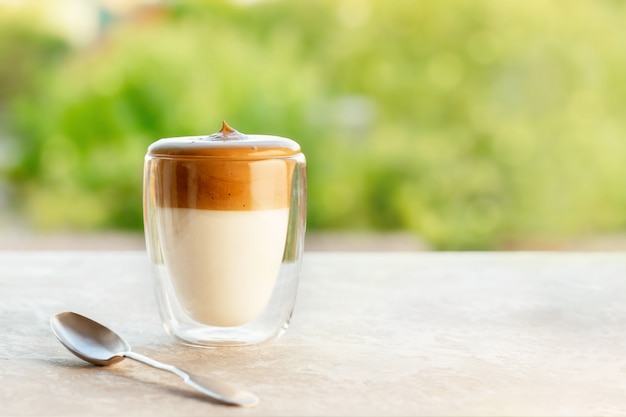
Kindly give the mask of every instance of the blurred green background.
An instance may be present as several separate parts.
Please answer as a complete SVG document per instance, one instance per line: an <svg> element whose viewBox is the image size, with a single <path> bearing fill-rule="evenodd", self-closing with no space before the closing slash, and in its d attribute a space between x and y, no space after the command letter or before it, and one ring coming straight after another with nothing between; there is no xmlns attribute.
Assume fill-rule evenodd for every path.
<svg viewBox="0 0 626 417"><path fill-rule="evenodd" d="M309 189L308 230L410 231L436 249L503 249L523 240L564 239L626 232L626 1L430 1L408 0L200 1L140 2L72 0L40 1L0 0L0 202L6 223L17 218L32 230L142 230L142 162L148 144L162 137L209 134L218 130L223 119L244 133L273 134L293 138L301 144L308 161Z"/></svg>

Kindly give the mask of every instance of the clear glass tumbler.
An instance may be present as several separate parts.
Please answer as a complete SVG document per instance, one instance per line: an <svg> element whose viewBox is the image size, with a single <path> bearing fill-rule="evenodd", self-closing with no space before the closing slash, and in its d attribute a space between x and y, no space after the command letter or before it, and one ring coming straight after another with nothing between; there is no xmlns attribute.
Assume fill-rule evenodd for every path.
<svg viewBox="0 0 626 417"><path fill-rule="evenodd" d="M145 159L144 178L144 225L148 252L153 268L157 304L166 331L183 343L198 346L244 345L259 343L277 338L287 329L295 303L300 271L306 220L306 162L298 144L290 139L273 136L240 134L224 123L222 130L213 135L162 139L149 146Z"/></svg>

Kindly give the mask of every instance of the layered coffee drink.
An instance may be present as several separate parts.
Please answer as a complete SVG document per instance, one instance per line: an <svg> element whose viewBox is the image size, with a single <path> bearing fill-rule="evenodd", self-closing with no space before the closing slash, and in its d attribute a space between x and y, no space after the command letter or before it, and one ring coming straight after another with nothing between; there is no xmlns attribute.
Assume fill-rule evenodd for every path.
<svg viewBox="0 0 626 417"><path fill-rule="evenodd" d="M290 139L273 136L240 134L225 123L220 131L210 136L161 139L148 148L146 168L146 216L150 221L146 228L149 250L164 271L166 283L171 289L167 303L176 303L186 317L202 325L221 327L241 326L254 321L265 311L275 291L284 259L291 219L302 214L302 210L292 213L294 179L303 182L303 174L295 169L305 163L298 144Z"/></svg>

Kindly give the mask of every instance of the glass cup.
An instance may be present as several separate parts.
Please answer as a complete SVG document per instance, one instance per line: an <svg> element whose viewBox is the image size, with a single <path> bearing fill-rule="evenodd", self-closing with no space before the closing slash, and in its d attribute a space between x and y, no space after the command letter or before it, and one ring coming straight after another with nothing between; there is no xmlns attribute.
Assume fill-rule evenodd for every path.
<svg viewBox="0 0 626 417"><path fill-rule="evenodd" d="M287 329L295 302L302 257L306 218L306 179L305 158L296 142L282 137L240 134L224 123L222 130L210 136L161 139L150 146L145 157L144 178L144 223L147 248L153 271L157 304L166 331L184 344L201 346L248 345L276 339Z"/></svg>

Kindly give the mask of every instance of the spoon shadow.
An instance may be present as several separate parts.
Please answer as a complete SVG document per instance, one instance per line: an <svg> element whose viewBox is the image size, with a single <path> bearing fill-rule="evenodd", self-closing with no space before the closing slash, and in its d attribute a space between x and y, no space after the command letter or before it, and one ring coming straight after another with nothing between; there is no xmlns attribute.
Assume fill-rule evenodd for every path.
<svg viewBox="0 0 626 417"><path fill-rule="evenodd" d="M120 363L108 366L98 366L79 360L55 358L32 358L30 360L58 368L70 369L74 369L82 371L87 371L91 369L95 369L110 374L114 378L135 383L140 383L147 387L152 388L187 399L223 406L233 406L217 400L190 389L189 390L175 386L169 386L169 381L152 381L135 375L130 366L126 366Z"/></svg>

